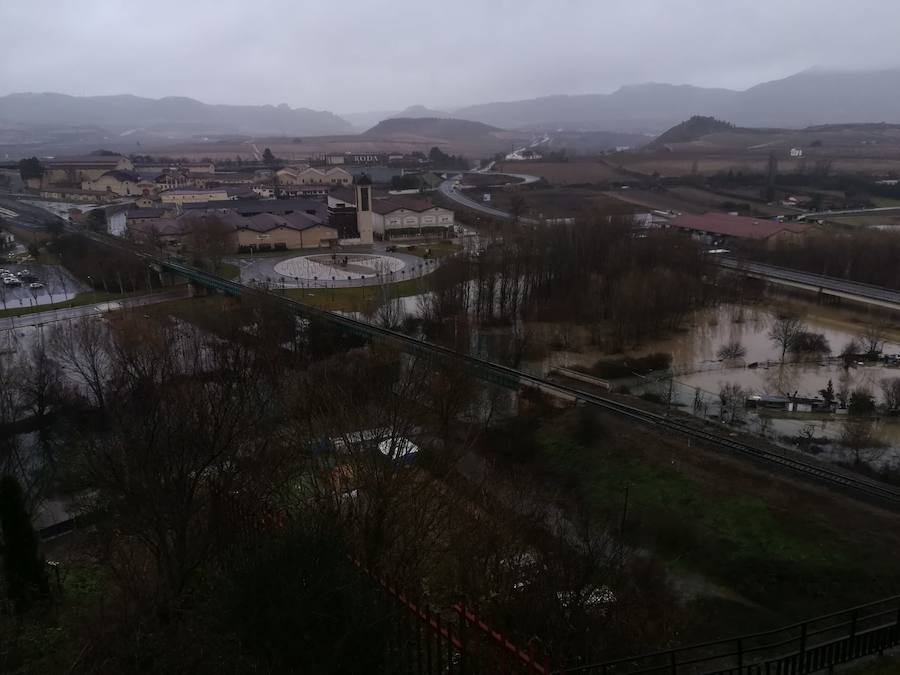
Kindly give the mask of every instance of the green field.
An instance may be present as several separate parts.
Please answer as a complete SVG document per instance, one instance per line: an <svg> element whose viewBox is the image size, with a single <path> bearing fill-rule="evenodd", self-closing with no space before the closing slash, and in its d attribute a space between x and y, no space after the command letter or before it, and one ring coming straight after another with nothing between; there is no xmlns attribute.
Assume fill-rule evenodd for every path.
<svg viewBox="0 0 900 675"><path fill-rule="evenodd" d="M384 286L362 286L331 289L289 289L275 292L304 303L322 309L332 311L371 312L384 300L386 291ZM416 295L426 291L428 282L427 276L422 278L406 280L389 285L389 297L401 298Z"/></svg>
<svg viewBox="0 0 900 675"><path fill-rule="evenodd" d="M652 552L676 578L681 577L720 589L713 594L700 594L695 620L706 637L719 637L772 627L875 600L900 591L900 573L894 558L900 545L894 535L896 517L885 515L882 523L874 522L863 505L828 494L823 497L799 484L757 472L755 468L629 426L608 417L586 422L579 411L571 411L535 423L519 421L493 440L491 450L527 467L547 489L588 506L598 521L619 530L625 512L621 538L635 549Z"/></svg>

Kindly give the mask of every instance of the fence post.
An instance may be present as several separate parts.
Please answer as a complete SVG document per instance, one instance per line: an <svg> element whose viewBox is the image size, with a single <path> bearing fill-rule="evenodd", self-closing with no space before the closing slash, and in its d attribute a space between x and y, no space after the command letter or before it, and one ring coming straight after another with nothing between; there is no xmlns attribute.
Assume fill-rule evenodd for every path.
<svg viewBox="0 0 900 675"><path fill-rule="evenodd" d="M466 629L466 620L465 616L466 608L465 604L461 602L460 604L459 619L459 629L458 627L460 644L459 657L459 666L458 671L461 675L465 675L466 669L465 658L465 654L467 642Z"/></svg>
<svg viewBox="0 0 900 675"><path fill-rule="evenodd" d="M670 671L672 675L676 675L677 671L677 663L676 654L675 650L670 650Z"/></svg>
<svg viewBox="0 0 900 675"><path fill-rule="evenodd" d="M895 626L898 628L895 631L895 645L900 639L900 605L898 607ZM57 573L58 575L58 570Z"/></svg>
<svg viewBox="0 0 900 675"><path fill-rule="evenodd" d="M431 611L430 604L425 604L425 620L426 624L425 628L426 664L426 672L430 674L432 671L432 646L431 642L432 638L431 619Z"/></svg>
<svg viewBox="0 0 900 675"><path fill-rule="evenodd" d="M805 672L806 650L806 646L808 625L807 622L804 622L801 627L800 646L800 666L801 672Z"/></svg>
<svg viewBox="0 0 900 675"><path fill-rule="evenodd" d="M742 638L738 636L737 641L737 656L738 674L742 673L743 669L743 651Z"/></svg>

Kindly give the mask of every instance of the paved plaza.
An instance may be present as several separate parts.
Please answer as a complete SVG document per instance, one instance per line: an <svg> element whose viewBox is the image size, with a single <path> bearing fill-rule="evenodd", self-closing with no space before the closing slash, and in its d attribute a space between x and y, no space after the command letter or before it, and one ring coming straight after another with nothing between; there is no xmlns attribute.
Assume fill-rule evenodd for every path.
<svg viewBox="0 0 900 675"><path fill-rule="evenodd" d="M266 285L291 288L337 287L372 285L396 282L422 276L434 270L438 266L435 261L400 252L384 253L380 252L366 253L349 252L327 253L316 252L303 255L266 256L243 257L229 261L241 267L241 282L253 285Z"/></svg>

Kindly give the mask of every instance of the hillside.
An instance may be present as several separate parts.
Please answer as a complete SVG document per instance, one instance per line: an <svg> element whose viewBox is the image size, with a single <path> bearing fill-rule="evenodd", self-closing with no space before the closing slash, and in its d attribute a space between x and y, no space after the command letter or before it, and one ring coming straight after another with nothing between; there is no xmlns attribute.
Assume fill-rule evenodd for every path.
<svg viewBox="0 0 900 675"><path fill-rule="evenodd" d="M140 133L159 137L182 138L194 135L241 134L255 135L272 134L297 135L315 135L350 132L349 123L330 112L278 105L210 105L187 97L171 97L152 99L128 95L80 97L51 93L18 93L0 97L0 125L28 129L86 126L103 128L112 135Z"/></svg>
<svg viewBox="0 0 900 675"><path fill-rule="evenodd" d="M693 141L713 133L731 131L735 129L734 125L714 118L698 115L676 125L659 136L646 146L649 149L659 148L671 143L681 143Z"/></svg>
<svg viewBox="0 0 900 675"><path fill-rule="evenodd" d="M448 118L452 116L449 113L428 108L422 105L413 105L408 107L404 110L387 116L393 118Z"/></svg>
<svg viewBox="0 0 900 675"><path fill-rule="evenodd" d="M407 118L403 117L383 120L365 132L363 136L387 136L400 135L421 136L438 139L455 140L466 140L484 137L503 130L480 122L451 118Z"/></svg>
<svg viewBox="0 0 900 675"><path fill-rule="evenodd" d="M555 128L585 128L627 132L660 132L692 116L701 114L729 120L741 126L760 127L794 127L851 122L900 122L900 69L859 72L846 72L812 69L782 79L759 84L744 91L653 83L623 87L611 93L570 96L551 96L515 101L480 104L453 111L454 116L510 128L534 127Z"/></svg>

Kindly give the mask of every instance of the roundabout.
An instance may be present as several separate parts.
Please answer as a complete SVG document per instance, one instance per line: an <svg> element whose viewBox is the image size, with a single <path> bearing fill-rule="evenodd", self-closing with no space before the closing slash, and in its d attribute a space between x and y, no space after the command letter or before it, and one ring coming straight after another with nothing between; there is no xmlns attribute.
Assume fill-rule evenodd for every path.
<svg viewBox="0 0 900 675"><path fill-rule="evenodd" d="M391 276L406 270L407 265L405 261L393 256L376 254L338 253L336 254L319 254L300 256L287 259L275 264L274 270L277 275L296 280L311 280L336 278L349 281Z"/></svg>
<svg viewBox="0 0 900 675"><path fill-rule="evenodd" d="M438 265L436 260L423 258L404 252L388 252L376 251L309 252L291 255L275 256L243 257L228 260L240 268L241 281L253 286L287 288L334 288L388 284L421 277L435 270Z"/></svg>

